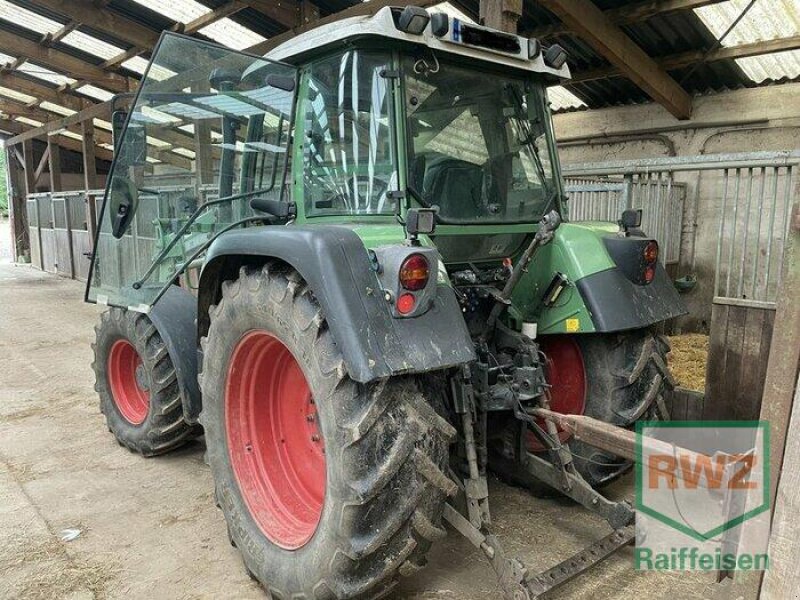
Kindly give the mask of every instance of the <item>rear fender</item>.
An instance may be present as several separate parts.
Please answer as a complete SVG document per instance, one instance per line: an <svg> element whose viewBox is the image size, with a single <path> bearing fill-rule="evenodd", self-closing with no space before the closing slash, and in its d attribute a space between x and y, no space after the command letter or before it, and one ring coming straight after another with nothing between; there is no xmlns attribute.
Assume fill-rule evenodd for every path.
<svg viewBox="0 0 800 600"><path fill-rule="evenodd" d="M205 336L209 326L208 307L219 302L222 281L236 277L241 266L263 264L270 259L279 259L294 268L306 281L320 305L337 345L341 350L349 376L360 383L405 373L419 373L452 367L474 360L473 345L453 290L448 285L438 285L430 310L415 318L394 318L382 292L382 288L361 238L349 228L337 226L260 227L225 233L211 245L201 276L198 312L198 335Z"/></svg>
<svg viewBox="0 0 800 600"><path fill-rule="evenodd" d="M185 419L190 423L196 423L200 412L201 396L198 383L197 330L195 316L197 312L197 299L192 293L180 287L172 285L151 309L147 315L157 330L165 344L176 373Z"/></svg>

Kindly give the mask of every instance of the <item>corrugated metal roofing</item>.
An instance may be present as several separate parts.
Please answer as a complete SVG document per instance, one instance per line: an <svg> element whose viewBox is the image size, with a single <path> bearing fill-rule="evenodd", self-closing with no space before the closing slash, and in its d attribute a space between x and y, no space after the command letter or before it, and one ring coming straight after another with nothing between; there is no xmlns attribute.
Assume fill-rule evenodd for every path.
<svg viewBox="0 0 800 600"><path fill-rule="evenodd" d="M662 13L629 25L621 25L621 29L648 54L657 59L694 51L703 54L717 47L716 41L750 0L728 0L692 11L678 11ZM800 51L794 50L747 58L716 60L667 70L690 94L703 94L800 79ZM799 35L800 0L756 0L752 9L723 42L722 47L731 47L753 42L781 39ZM579 82L565 86L590 108L648 102L650 98L626 78L617 75L597 80ZM573 33L545 37L544 44L560 43L569 53L571 70L578 77L582 72L611 66L600 54ZM559 24L559 19L536 2L525 0L520 29L523 33ZM639 0L594 0L604 11L640 4ZM479 0L463 0L460 4L473 15L479 9Z"/></svg>
<svg viewBox="0 0 800 600"><path fill-rule="evenodd" d="M738 16L750 0L726 0L695 10L661 13L644 20L621 26L622 30L648 54L658 60L690 52L701 56L717 47L717 39ZM581 78L582 73L610 68L609 64L596 50L572 33L562 33L544 38L544 44L560 43L569 53L571 69L578 80L565 86L551 89L550 98L554 109L567 110L650 102L648 96L628 79L612 73L593 79ZM754 57L695 62L668 68L671 76L693 95L800 79L800 49L790 51ZM757 0L749 12L722 42L723 48L800 36L800 0ZM230 0L110 0L105 9L131 20L156 32L173 27L176 22L185 24L226 4ZM199 30L199 36L241 49L285 31L287 26L252 8L246 8ZM70 21L66 16L43 8L29 0L0 0L0 29L39 43L43 35L57 32ZM52 44L53 48L97 66L132 47L117 32L82 25ZM0 63L15 66L15 74L51 86L71 85L76 89L68 91L99 101L108 100L113 94L99 82L77 82L72 73L58 72L15 55L12 48L2 48ZM548 26L559 26L559 20L534 0L525 0L520 30L524 33ZM313 0L323 17L358 4L361 0ZM148 52L122 62L120 73L136 78L141 77L147 62ZM447 12L459 12L473 18L477 16L480 0L449 0ZM614 10L638 4L642 0L593 0L602 10ZM0 96L23 102L22 95L16 98L0 89Z"/></svg>
<svg viewBox="0 0 800 600"><path fill-rule="evenodd" d="M800 35L800 2L796 0L757 0L721 43L724 47L729 47L763 41L768 41ZM800 50L792 50L767 55L735 59L737 63L749 78L758 83L770 80L792 79L800 76ZM715 37L721 38L748 5L750 0L729 0L721 3L699 8L694 11Z"/></svg>

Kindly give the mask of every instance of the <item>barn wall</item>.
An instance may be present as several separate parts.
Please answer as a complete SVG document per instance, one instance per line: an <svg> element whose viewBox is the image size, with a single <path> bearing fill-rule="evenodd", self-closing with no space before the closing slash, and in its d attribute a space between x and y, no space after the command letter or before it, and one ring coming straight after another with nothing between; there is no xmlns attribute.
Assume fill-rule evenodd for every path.
<svg viewBox="0 0 800 600"><path fill-rule="evenodd" d="M652 104L558 114L554 119L563 164L739 152L797 150L800 146L800 82L761 88L747 89L695 98L693 117L688 121L677 121L660 105ZM681 327L686 330L707 330L711 320L716 246L718 235L721 198L720 172L701 172L676 173L675 180L687 184L687 200L684 214L681 259L678 276L693 273L698 277L697 287L685 297L692 315L682 320ZM795 182L795 197L800 193Z"/></svg>

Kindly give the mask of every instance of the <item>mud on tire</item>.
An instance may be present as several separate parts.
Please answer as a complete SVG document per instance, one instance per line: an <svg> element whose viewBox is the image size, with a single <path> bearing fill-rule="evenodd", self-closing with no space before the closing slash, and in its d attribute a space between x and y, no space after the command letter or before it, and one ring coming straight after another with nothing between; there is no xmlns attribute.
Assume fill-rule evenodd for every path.
<svg viewBox="0 0 800 600"><path fill-rule="evenodd" d="M202 385L204 405L201 421L205 427L208 456L215 482L217 498L227 522L231 542L240 549L247 571L278 599L310 599L379 598L390 591L400 575L409 575L424 565L425 556L433 541L445 535L440 522L446 495L455 493L456 485L445 475L448 458L448 445L456 431L428 405L414 377L397 377L363 386L349 379L340 353L311 290L296 272L279 262L260 268L241 269L238 280L224 282L220 304L210 310L211 324L204 346ZM225 418L226 380L232 354L244 336L255 329L277 338L290 352L300 366L312 394L325 449L326 471L325 497L317 527L307 542L290 551L270 541L249 511L232 465Z"/></svg>
<svg viewBox="0 0 800 600"><path fill-rule="evenodd" d="M95 327L96 341L92 345L94 356L92 367L95 373L95 389L99 395L101 412L105 415L108 427L121 445L148 457L165 453L182 445L199 434L199 428L189 425L184 419L181 397L175 369L161 336L146 315L114 307L101 314L100 321ZM125 403L120 397L120 389L126 387L136 398ZM137 365L134 381L130 381L131 372L125 373L125 366L133 368L134 360Z"/></svg>
<svg viewBox="0 0 800 600"><path fill-rule="evenodd" d="M666 337L647 330L638 330L619 334L591 335L579 340L585 364L587 381L586 415L617 426L632 429L639 420L670 420L664 401L664 395L675 387L675 381L669 370L666 357L671 347ZM599 487L612 482L630 469L633 464L577 440L570 440L570 448L575 454L575 467L593 487Z"/></svg>

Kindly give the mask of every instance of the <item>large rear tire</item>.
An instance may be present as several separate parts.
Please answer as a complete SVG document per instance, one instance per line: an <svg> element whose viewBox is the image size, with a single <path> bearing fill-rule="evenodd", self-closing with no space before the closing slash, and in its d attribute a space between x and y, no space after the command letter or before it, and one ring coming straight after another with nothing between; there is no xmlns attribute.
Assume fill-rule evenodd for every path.
<svg viewBox="0 0 800 600"><path fill-rule="evenodd" d="M539 340L548 359L559 355L557 368L559 384L569 387L571 394L585 395L585 402L574 401L567 393L565 405L552 407L566 413L580 413L617 426L630 429L640 420L665 420L669 419L663 399L666 392L674 388L675 382L668 369L666 356L670 349L668 339L647 329L626 332L572 336L544 336ZM528 488L537 495L548 496L559 493L523 471L518 458L519 436L523 434L520 424L513 417L496 424L503 433L495 437L490 452L490 464L497 473L514 483ZM562 439L567 442L573 454L575 467L592 487L599 488L619 478L631 468L632 463L609 454L582 441L568 438L565 434ZM526 443L531 452L542 451L531 434L526 433ZM577 373L581 368L583 372L578 382L564 373L570 370ZM562 351L572 345L579 356ZM557 395L560 391L556 386L552 394ZM553 348L554 352L548 353L548 347Z"/></svg>
<svg viewBox="0 0 800 600"><path fill-rule="evenodd" d="M92 346L94 353L93 369L96 377L95 387L100 399L100 409L106 418L108 427L120 444L147 457L163 454L184 444L197 435L197 428L186 423L175 369L164 342L157 330L146 315L114 307L101 314L100 323L95 327L96 341Z"/></svg>
<svg viewBox="0 0 800 600"><path fill-rule="evenodd" d="M312 292L296 272L279 262L260 269L241 269L238 280L225 282L220 305L210 308L211 324L204 346L202 385L204 404L201 416L218 500L227 522L231 542L240 549L247 571L276 598L313 600L381 597L394 586L399 575L407 575L422 567L432 542L446 534L440 522L446 496L456 492L456 486L446 475L449 444L456 431L427 404L414 377L397 377L363 386L349 379L339 351Z"/></svg>

